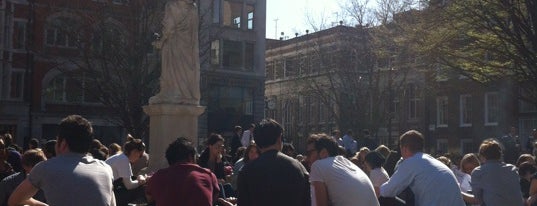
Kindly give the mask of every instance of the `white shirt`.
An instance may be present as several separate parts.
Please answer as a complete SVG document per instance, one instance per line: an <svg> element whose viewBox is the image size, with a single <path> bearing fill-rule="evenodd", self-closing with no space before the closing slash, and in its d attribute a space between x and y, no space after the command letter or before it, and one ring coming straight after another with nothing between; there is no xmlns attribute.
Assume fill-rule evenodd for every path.
<svg viewBox="0 0 537 206"><path fill-rule="evenodd" d="M245 130L243 133L241 140L241 142L242 146L247 147L250 145L250 141L251 135L252 135L250 130Z"/></svg>
<svg viewBox="0 0 537 206"><path fill-rule="evenodd" d="M381 185L389 180L389 176L383 167L379 167L381 168L376 168L370 171L369 177L374 187L380 187Z"/></svg>
<svg viewBox="0 0 537 206"><path fill-rule="evenodd" d="M349 160L341 156L335 156L322 159L316 161L311 165L310 182L323 182L327 189L331 205L336 206L356 205L371 206L378 206L379 204L375 194L373 186L367 175L359 168ZM316 205L315 201L315 193L312 185L312 205Z"/></svg>
<svg viewBox="0 0 537 206"><path fill-rule="evenodd" d="M126 188L129 189L133 189L139 186L139 184L137 180L131 180L131 176L133 176L133 175L130 163L128 158L125 153L121 153L112 156L108 158L105 162L112 168L114 180L116 180L120 178L123 178L123 184L124 182Z"/></svg>

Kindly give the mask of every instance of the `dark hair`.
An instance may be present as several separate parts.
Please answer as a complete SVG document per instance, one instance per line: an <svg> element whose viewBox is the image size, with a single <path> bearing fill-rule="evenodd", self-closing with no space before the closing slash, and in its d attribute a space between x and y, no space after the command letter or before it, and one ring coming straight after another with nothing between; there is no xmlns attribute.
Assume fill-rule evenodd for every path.
<svg viewBox="0 0 537 206"><path fill-rule="evenodd" d="M423 135L419 132L415 130L410 130L406 132L400 137L400 145L401 147L406 146L413 153L420 152L423 150L424 144L424 139Z"/></svg>
<svg viewBox="0 0 537 206"><path fill-rule="evenodd" d="M376 151L372 151L365 155L365 161L370 165L372 169L381 168L384 163L386 159L382 154Z"/></svg>
<svg viewBox="0 0 537 206"><path fill-rule="evenodd" d="M143 151L145 151L145 145L141 139L134 139L131 141L129 141L125 143L124 147L124 151L127 156L134 150Z"/></svg>
<svg viewBox="0 0 537 206"><path fill-rule="evenodd" d="M104 146L98 139L93 139L90 147L92 149L99 149Z"/></svg>
<svg viewBox="0 0 537 206"><path fill-rule="evenodd" d="M71 152L80 153L88 153L93 137L93 129L91 123L86 119L79 115L69 115L61 121L59 125L58 141L65 140Z"/></svg>
<svg viewBox="0 0 537 206"><path fill-rule="evenodd" d="M3 137L4 142L6 146L7 147L11 146L13 142L13 138L11 134L9 133L5 133Z"/></svg>
<svg viewBox="0 0 537 206"><path fill-rule="evenodd" d="M242 128L241 126L235 126L233 131L236 133L237 132L243 129Z"/></svg>
<svg viewBox="0 0 537 206"><path fill-rule="evenodd" d="M178 138L170 144L169 145L166 151L165 155L169 165L172 165L178 162L184 162L189 160L189 158L195 159L194 158L196 153L195 149L190 140L184 137L179 137L181 138Z"/></svg>
<svg viewBox="0 0 537 206"><path fill-rule="evenodd" d="M44 145L42 149L45 154L45 156L49 159L56 156L55 146L57 141L55 140L48 140Z"/></svg>
<svg viewBox="0 0 537 206"><path fill-rule="evenodd" d="M252 149L256 149L256 151L259 155L260 153L260 151L257 145L255 144L250 144L246 149L243 155L243 159L244 163L247 163L251 161L249 158L249 153Z"/></svg>
<svg viewBox="0 0 537 206"><path fill-rule="evenodd" d="M28 149L22 156L21 161L22 165L29 167L33 167L38 163L47 159L42 151L35 149Z"/></svg>
<svg viewBox="0 0 537 206"><path fill-rule="evenodd" d="M120 144L115 143L113 143L109 145L109 155L114 155L120 152L121 151L122 151L120 146L118 145Z"/></svg>
<svg viewBox="0 0 537 206"><path fill-rule="evenodd" d="M215 133L211 133L208 138L207 142L206 143L207 146L213 145L220 141L224 141L224 138L219 134Z"/></svg>
<svg viewBox="0 0 537 206"><path fill-rule="evenodd" d="M523 177L524 176L528 174L528 173L533 175L533 174L537 172L537 167L536 169L535 165L530 162L524 162L522 163L521 163L518 169L519 176Z"/></svg>
<svg viewBox="0 0 537 206"><path fill-rule="evenodd" d="M28 149L34 149L39 147L39 140L35 138L31 138L29 142L29 143L30 148Z"/></svg>
<svg viewBox="0 0 537 206"><path fill-rule="evenodd" d="M331 156L335 156L339 155L339 146L335 140L331 137L323 133L319 134L315 134L311 135L310 136L307 141L308 144L314 144L315 150L317 151L321 151L322 149L326 149L330 157Z"/></svg>
<svg viewBox="0 0 537 206"><path fill-rule="evenodd" d="M483 141L479 148L479 154L487 160L497 160L501 159L502 155L502 148L500 144L500 143L495 140L491 139L488 139Z"/></svg>
<svg viewBox="0 0 537 206"><path fill-rule="evenodd" d="M256 127L256 125L252 123L252 124L247 125L247 129L251 129Z"/></svg>
<svg viewBox="0 0 537 206"><path fill-rule="evenodd" d="M277 139L281 137L283 132L283 129L281 125L273 119L268 118L260 121L255 127L253 133L254 139L256 143L260 149L266 148L277 143Z"/></svg>

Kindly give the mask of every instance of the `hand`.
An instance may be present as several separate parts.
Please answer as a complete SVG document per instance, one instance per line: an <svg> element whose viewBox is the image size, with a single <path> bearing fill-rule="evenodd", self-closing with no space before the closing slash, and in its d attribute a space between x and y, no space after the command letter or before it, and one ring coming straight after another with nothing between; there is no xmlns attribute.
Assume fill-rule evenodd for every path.
<svg viewBox="0 0 537 206"><path fill-rule="evenodd" d="M236 204L237 200L236 198L232 197L224 199L222 198L218 198L218 202L224 206L234 206Z"/></svg>

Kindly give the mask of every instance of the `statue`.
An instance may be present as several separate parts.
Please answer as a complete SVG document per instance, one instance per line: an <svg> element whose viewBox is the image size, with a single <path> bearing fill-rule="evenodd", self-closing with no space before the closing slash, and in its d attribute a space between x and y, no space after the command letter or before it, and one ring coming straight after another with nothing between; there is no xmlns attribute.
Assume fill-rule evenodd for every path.
<svg viewBox="0 0 537 206"><path fill-rule="evenodd" d="M200 75L198 32L198 16L196 4L190 0L171 0L166 3L164 17L162 21L163 26L162 35L160 39L153 43L156 48L161 50L161 63L160 90L158 94L150 98L149 103L152 104L163 104L163 103L193 105L199 105L200 95L199 83Z"/></svg>

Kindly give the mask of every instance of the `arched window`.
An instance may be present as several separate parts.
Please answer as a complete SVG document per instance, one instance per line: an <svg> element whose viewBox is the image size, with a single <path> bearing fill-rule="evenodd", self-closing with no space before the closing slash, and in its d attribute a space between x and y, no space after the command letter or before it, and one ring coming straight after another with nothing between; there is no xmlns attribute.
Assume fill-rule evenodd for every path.
<svg viewBox="0 0 537 206"><path fill-rule="evenodd" d="M115 52L122 51L125 47L126 43L125 36L118 25L114 25L113 23L107 22L100 24L95 28L92 40L92 47L93 51L98 53L109 52Z"/></svg>
<svg viewBox="0 0 537 206"><path fill-rule="evenodd" d="M46 103L97 103L98 99L97 92L88 92L91 91L96 91L88 81L87 82L84 74L72 76L61 74L50 81L48 85L44 89L44 98Z"/></svg>

